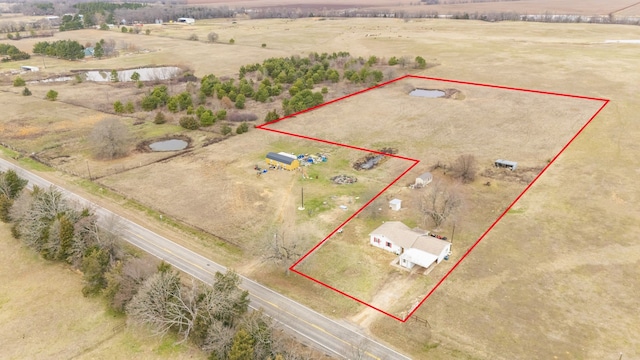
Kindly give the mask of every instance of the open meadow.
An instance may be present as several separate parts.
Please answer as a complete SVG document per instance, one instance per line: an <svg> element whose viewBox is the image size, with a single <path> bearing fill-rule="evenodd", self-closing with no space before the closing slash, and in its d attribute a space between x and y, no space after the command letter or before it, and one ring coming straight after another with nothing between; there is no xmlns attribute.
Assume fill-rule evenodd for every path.
<svg viewBox="0 0 640 360"><path fill-rule="evenodd" d="M640 170L640 125L633 120L640 109L636 94L640 76L636 69L640 45L605 42L618 39L640 39L639 27L616 25L380 19L290 20L205 20L193 26L151 25L150 35L91 30L57 33L54 39L76 39L82 43L114 38L120 49L120 57L71 62L46 58L47 69L24 76L27 81L66 73L74 69L117 69L153 65L178 65L197 75L236 76L240 65L258 63L267 58L344 50L361 57L423 56L433 67L424 70L395 66L388 75L411 74L610 99L609 103L416 313L415 319L428 319L429 326L413 319L403 324L285 270L297 257L266 261L264 256L275 236L301 255L350 215L335 207L346 204L351 212L366 202L407 167L407 162L392 159L370 172L356 172L350 166L362 153L255 129L217 142L218 131L179 129L175 120L162 125L152 124L154 112L115 116L108 105L121 98L139 102L150 86L137 90L133 84L55 83L28 85L35 95L26 98L10 82L16 74L3 74L0 101L7 114L0 120L0 140L26 153L41 153L60 170L88 179L89 168L98 185L84 189L109 188L153 211L154 218L138 216L138 220L158 226L158 214L195 226L223 239L213 245L183 234L179 241L326 314L365 329L369 334L415 358L468 359L559 358L640 358L640 320L635 314L640 293L640 186L637 181ZM456 99L408 98L406 85L417 87L417 80L411 79L273 125L273 128L370 148L395 147L403 155L424 161L389 191L389 195L411 195L404 186L437 161L450 162L462 153L473 153L485 169L497 158L515 159L522 167L542 169L599 106L593 102L535 94L520 94L459 84L429 83L428 88L456 88L463 96ZM119 117L132 131L138 142L176 133L192 138L190 149L177 157L135 150L122 160L100 161L90 158L91 146L86 140L94 123L106 117ZM456 239L471 244L523 188L525 183L481 178L466 187L466 195L477 209L465 209L464 223L457 223ZM270 171L258 177L253 166L265 167L264 156L268 152L328 153L328 161L307 168L311 179L302 179L302 172ZM361 291L373 299L377 281L364 263L353 269L364 276L370 287ZM326 178L341 173L358 176L358 184L336 186ZM0 65L2 72L43 62L39 57ZM346 229L343 235L366 236L371 223L363 217L355 221L363 230ZM357 89L341 83L330 89L327 98L338 97ZM258 126L270 106L249 100L246 109L256 108ZM344 252L331 258L336 269L350 261ZM59 101L50 102L42 98L50 88L59 91ZM34 38L13 42L22 50L31 51ZM208 44L204 41L211 30L219 34L221 43ZM309 205L304 212L298 210L302 186ZM367 250L365 254L381 264L392 260ZM413 276L427 287L433 279ZM387 208L386 196L373 206ZM421 225L419 216L409 216L412 224ZM67 174L59 180L79 183ZM185 40L195 32L200 41ZM444 275L438 266L430 275ZM173 83L176 92L185 85ZM442 226L446 235L451 223Z"/></svg>
<svg viewBox="0 0 640 360"><path fill-rule="evenodd" d="M347 1L337 0L316 0L306 1L303 7L298 1L290 0L241 0L237 1L221 0L187 0L191 4L214 6L226 6L245 7L249 9L256 9L285 7L292 7L302 11L309 9L356 9L379 10L392 9L396 11L415 12L433 12L441 14L471 13L514 12L521 14L543 14L547 13L556 14L601 15L606 15L617 10L622 9L633 3L626 0L610 0L605 2L597 0L557 0L477 1L441 0L436 4L427 5L417 1L403 0L399 1L393 0L351 0ZM638 8L626 10L625 15L639 15Z"/></svg>
<svg viewBox="0 0 640 360"><path fill-rule="evenodd" d="M134 358L157 359L205 359L205 354L187 345L174 345L176 339L171 336L164 339L153 337L150 330L126 326L125 319L109 312L102 300L82 297L82 275L61 264L46 261L11 236L10 226L2 223L0 227L0 243L2 247L0 254L0 312L2 347L2 357L6 359L21 359L28 358L51 359L69 358L80 359L115 359Z"/></svg>

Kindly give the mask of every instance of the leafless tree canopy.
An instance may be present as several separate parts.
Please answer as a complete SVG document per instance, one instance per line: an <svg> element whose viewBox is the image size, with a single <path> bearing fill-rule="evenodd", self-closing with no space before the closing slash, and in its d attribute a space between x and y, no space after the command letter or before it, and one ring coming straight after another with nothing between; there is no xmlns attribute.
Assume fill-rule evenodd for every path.
<svg viewBox="0 0 640 360"><path fill-rule="evenodd" d="M278 264L286 263L288 267L288 264L302 255L301 251L297 247L297 241L289 239L289 236L286 235L284 231L275 231L275 232L267 234L267 241L265 241L264 258L266 260Z"/></svg>
<svg viewBox="0 0 640 360"><path fill-rule="evenodd" d="M461 155L450 165L452 177L459 180L464 183L470 183L474 181L476 177L478 170L477 159L472 155L469 154L465 155Z"/></svg>
<svg viewBox="0 0 640 360"><path fill-rule="evenodd" d="M192 332L197 330L200 334L199 342L208 346L218 346L215 339L206 339L210 335L216 337L220 334L215 330L210 330L211 326L234 328L236 323L248 309L248 293L238 288L240 280L239 276L230 270L226 274L216 273L216 279L212 287L193 280L189 286L182 285L178 273L170 270L159 272L148 278L127 306L127 312L133 320L145 324L152 325L158 335L165 335L169 330L173 330L183 337L182 341L186 341Z"/></svg>
<svg viewBox="0 0 640 360"><path fill-rule="evenodd" d="M214 32L210 32L207 37L208 41L212 43L217 41L219 37L219 35L218 34Z"/></svg>
<svg viewBox="0 0 640 360"><path fill-rule="evenodd" d="M95 126L90 136L90 140L93 145L94 156L99 159L111 159L123 157L128 154L132 138L128 128L121 122L118 119L113 118L100 121Z"/></svg>
<svg viewBox="0 0 640 360"><path fill-rule="evenodd" d="M457 211L462 204L462 199L460 191L457 185L448 185L440 180L435 180L429 187L429 191L425 194L421 200L421 210L425 218L425 224L427 220L431 220L436 229L442 224L453 214Z"/></svg>

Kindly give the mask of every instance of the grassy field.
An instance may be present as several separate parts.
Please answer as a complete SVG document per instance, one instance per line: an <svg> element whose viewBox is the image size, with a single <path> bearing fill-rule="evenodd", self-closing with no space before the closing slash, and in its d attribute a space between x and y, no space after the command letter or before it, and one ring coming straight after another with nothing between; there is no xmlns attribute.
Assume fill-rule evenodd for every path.
<svg viewBox="0 0 640 360"><path fill-rule="evenodd" d="M192 27L169 26L153 28L150 36L86 30L55 35L57 39L76 38L82 42L113 38L124 47L133 42L139 51L123 52L119 58L72 63L47 59L47 74L63 73L72 68L121 68L144 65L184 65L198 74L234 75L240 63L256 63L267 57L347 50L355 56L421 56L437 66L416 74L612 99L610 103L543 176L420 309L416 315L429 321L431 328L413 320L403 324L379 314L363 314L363 307L322 287L255 258L239 262L237 253L226 263L331 316L366 327L373 335L417 358L561 358L565 359L634 357L640 357L640 321L631 315L637 310L640 220L637 178L640 126L633 119L639 110L635 94L640 77L636 69L638 45L604 43L608 40L640 38L640 28L629 26L577 24L499 23L436 20L354 19L327 20L303 19L296 20L226 21L202 22ZM313 244L339 214L326 210L312 216L297 213L300 178L299 173L273 172L259 179L252 168L270 150L330 152L328 165L342 157L349 160L335 165L340 171L361 154L337 152L323 145L310 149L311 144L252 129L248 134L195 150L188 155L108 176L103 182L161 212L219 233L236 234L233 242L256 243L268 236L260 232L275 218L283 220L301 216L306 231L287 237L300 240L301 249ZM591 104L537 96L522 97L456 85L466 96L457 110L407 99L395 109L389 101L405 88L398 86L371 98L353 98L339 106L338 115L321 111L308 123L290 123L301 132L369 146L393 145L409 157L422 139L428 136L440 139L426 158L448 160L444 137L456 137L458 146L486 163L500 150L505 158L517 157L531 167L543 166L565 137L594 109ZM69 139L82 137L104 113L77 103L82 93L105 94L101 85L58 85L61 101L53 103L22 97L8 84L9 75L0 95L0 103L11 110L1 122L1 140L37 152L56 145L62 155L77 156L78 170L85 162L86 147ZM475 185L469 194L477 204L489 204L481 215L470 215L457 231L470 242L502 208L493 202L523 187L504 180L498 188ZM407 114L411 109L425 113L450 111L457 125L437 116L430 117L439 127L416 129L415 125L398 120L397 114ZM369 188L358 188L357 192L314 194L309 187L309 199L320 205L333 195L367 198ZM185 41L193 31L203 40L210 31L218 32L221 39L235 38L235 45ZM202 250L204 254L225 261L217 247L207 246L185 237L181 241ZM384 124L402 129L409 142L377 140L390 131ZM517 136L498 147L492 139L503 133L491 129L504 127ZM90 162L93 172L123 164ZM374 188L381 185L385 176L367 175ZM378 132L372 140L356 131L359 127ZM140 136L158 131L150 124L144 124ZM197 132L188 135L203 142L209 134ZM123 162L141 162L143 154L135 154ZM389 163L387 178L402 166ZM31 50L27 39L15 43L21 48ZM35 88L40 99L49 87ZM1 64L3 69L14 68L23 63ZM540 134L554 134L548 141L540 140ZM481 117L491 111L497 116L486 119Z"/></svg>
<svg viewBox="0 0 640 360"><path fill-rule="evenodd" d="M516 12L522 14L543 14L548 12L555 14L604 15L630 5L631 2L624 0L612 0L605 2L597 0L529 0L504 2L506 1L488 1L484 2L464 1L454 1L441 0L439 4L418 6L419 1L410 1L376 0L372 1L354 0L349 1L331 0L313 0L305 2L305 8L352 8L375 9L391 9L412 12L422 11L443 14L483 12ZM299 2L290 0L243 0L231 2L227 0L189 0L188 3L192 4L218 6L229 6L253 8L263 8L283 6L300 6Z"/></svg>
<svg viewBox="0 0 640 360"><path fill-rule="evenodd" d="M134 358L157 359L206 359L205 354L188 346L174 344L177 340L171 336L161 339L152 336L149 330L127 326L124 319L108 312L104 303L99 299L84 298L81 293L82 279L80 274L63 265L45 261L11 237L9 225L0 224L0 241L3 250L0 254L0 312L2 347L2 358L9 359L38 358L43 359L75 358L80 359L117 359Z"/></svg>

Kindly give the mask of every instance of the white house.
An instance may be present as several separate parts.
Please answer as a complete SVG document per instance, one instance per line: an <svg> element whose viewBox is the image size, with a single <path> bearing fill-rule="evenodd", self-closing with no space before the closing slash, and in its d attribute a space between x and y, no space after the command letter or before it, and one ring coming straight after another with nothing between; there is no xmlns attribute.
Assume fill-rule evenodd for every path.
<svg viewBox="0 0 640 360"><path fill-rule="evenodd" d="M411 229L403 223L398 221L387 221L370 233L370 244L385 250L399 255L399 265L406 268L411 269L416 265L427 268L434 263L440 263L450 252L452 243L432 236L427 231L416 229Z"/></svg>
<svg viewBox="0 0 640 360"><path fill-rule="evenodd" d="M195 19L193 18L178 18L177 21L179 23L193 24L195 23Z"/></svg>
<svg viewBox="0 0 640 360"><path fill-rule="evenodd" d="M418 188L423 187L433 181L433 176L430 172L426 172L416 178L414 185L414 187Z"/></svg>
<svg viewBox="0 0 640 360"><path fill-rule="evenodd" d="M389 202L389 207L394 211L398 211L402 208L401 207L402 200L395 198L390 201Z"/></svg>

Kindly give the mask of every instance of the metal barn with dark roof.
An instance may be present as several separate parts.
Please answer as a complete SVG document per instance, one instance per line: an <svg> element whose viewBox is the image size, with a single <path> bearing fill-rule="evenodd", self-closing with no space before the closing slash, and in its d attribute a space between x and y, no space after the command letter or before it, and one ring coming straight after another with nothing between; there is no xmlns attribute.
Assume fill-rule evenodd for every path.
<svg viewBox="0 0 640 360"><path fill-rule="evenodd" d="M266 160L267 164L274 166L283 168L287 170L293 170L299 167L299 162L295 156L286 154L280 153L269 152L266 156Z"/></svg>

